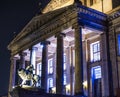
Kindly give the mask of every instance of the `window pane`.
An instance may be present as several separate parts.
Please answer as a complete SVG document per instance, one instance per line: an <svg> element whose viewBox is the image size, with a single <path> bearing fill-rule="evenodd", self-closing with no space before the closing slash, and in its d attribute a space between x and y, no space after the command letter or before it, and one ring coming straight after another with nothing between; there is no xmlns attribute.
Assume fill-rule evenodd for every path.
<svg viewBox="0 0 120 97"><path fill-rule="evenodd" d="M49 78L48 81L49 79L49 88L53 87L53 78Z"/></svg>
<svg viewBox="0 0 120 97"><path fill-rule="evenodd" d="M100 60L100 42L98 41L90 44L91 57L91 62L94 62Z"/></svg>
<svg viewBox="0 0 120 97"><path fill-rule="evenodd" d="M120 34L118 34L118 53L120 56Z"/></svg>
<svg viewBox="0 0 120 97"><path fill-rule="evenodd" d="M66 54L64 54L64 65L63 69L66 70Z"/></svg>
<svg viewBox="0 0 120 97"><path fill-rule="evenodd" d="M66 85L67 84L66 79L66 74L64 74L64 80L63 84Z"/></svg>
<svg viewBox="0 0 120 97"><path fill-rule="evenodd" d="M53 72L53 58L52 58L48 60L48 74L52 74Z"/></svg>
<svg viewBox="0 0 120 97"><path fill-rule="evenodd" d="M37 63L37 76L38 74L41 78L42 66L40 62L38 65Z"/></svg>

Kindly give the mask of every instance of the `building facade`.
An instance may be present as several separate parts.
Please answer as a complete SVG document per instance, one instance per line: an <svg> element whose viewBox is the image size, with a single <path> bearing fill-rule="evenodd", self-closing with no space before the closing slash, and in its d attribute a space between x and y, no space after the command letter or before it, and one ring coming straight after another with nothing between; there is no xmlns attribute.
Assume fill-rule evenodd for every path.
<svg viewBox="0 0 120 97"><path fill-rule="evenodd" d="M102 0L81 0L82 3L76 0L61 0L57 1L53 0L44 8L43 13L34 17L13 40L8 46L8 47L11 52L11 66L9 88L9 92L12 91L15 86L19 85L21 81L17 73L18 69L22 68L26 68L28 65L32 64L35 70L33 72L41 77L40 82L36 86L44 89L48 93L53 93L69 95L78 95L76 94L84 95L90 97L113 97L117 95L120 87L120 69L119 64L120 64L119 60L120 50L120 6L119 8L120 1L118 0Z"/></svg>

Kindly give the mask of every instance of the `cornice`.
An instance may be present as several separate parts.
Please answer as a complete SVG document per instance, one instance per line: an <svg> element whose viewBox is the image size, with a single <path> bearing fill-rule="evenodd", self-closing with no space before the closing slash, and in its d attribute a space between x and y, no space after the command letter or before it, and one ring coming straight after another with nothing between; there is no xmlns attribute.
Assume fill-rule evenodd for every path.
<svg viewBox="0 0 120 97"><path fill-rule="evenodd" d="M112 11L108 14L108 20L111 21L119 17L120 17L120 7L118 7Z"/></svg>

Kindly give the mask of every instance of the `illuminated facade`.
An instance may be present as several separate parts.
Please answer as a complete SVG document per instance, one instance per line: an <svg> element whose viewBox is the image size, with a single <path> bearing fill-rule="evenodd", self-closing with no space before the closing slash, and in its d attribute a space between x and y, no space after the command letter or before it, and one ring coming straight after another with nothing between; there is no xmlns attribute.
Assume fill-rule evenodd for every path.
<svg viewBox="0 0 120 97"><path fill-rule="evenodd" d="M115 5L112 0L107 3L105 3L109 0L81 0L85 6L81 5L79 2L75 3L74 0L58 0L62 2L62 3L59 2L57 3L53 0L46 7L43 11L43 14L34 17L15 38L9 45L8 47L11 52L11 69L10 76L9 91L12 91L13 87L19 84L19 79L16 71L20 68L26 68L29 64L33 64L34 68L35 68L34 73L40 75L41 79L37 86L44 88L47 93L53 93L71 95L83 94L89 97L112 97L116 95L119 90L120 84L120 71L119 67L120 43L120 10L119 6L117 7L120 3L120 2L116 0L117 4ZM53 7L54 3L58 4L55 8ZM63 2L66 1L66 3Z"/></svg>

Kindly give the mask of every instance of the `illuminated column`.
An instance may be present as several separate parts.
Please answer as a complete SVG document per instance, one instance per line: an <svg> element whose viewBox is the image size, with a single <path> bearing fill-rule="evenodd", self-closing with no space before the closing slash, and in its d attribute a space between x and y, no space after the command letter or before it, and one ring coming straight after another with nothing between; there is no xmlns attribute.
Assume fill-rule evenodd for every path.
<svg viewBox="0 0 120 97"><path fill-rule="evenodd" d="M20 64L19 68L25 68L25 56L28 54L24 52L20 52L19 54L20 58Z"/></svg>
<svg viewBox="0 0 120 97"><path fill-rule="evenodd" d="M15 81L15 75L16 75L16 60L18 59L14 57L11 57L11 66L10 66L10 80L9 80L9 91L12 91L12 88L15 86L15 83L16 83ZM18 82L17 82L18 83ZM18 84L17 84L18 85Z"/></svg>
<svg viewBox="0 0 120 97"><path fill-rule="evenodd" d="M34 68L35 69L36 66L36 51L39 49L36 47L32 47L30 50L30 65L33 65ZM34 70L33 73L35 74L35 70Z"/></svg>
<svg viewBox="0 0 120 97"><path fill-rule="evenodd" d="M64 57L64 50L63 37L66 35L62 33L61 33L57 35L56 34L57 40L57 56L56 60L57 58L56 71L56 93L59 94L63 94L64 93L63 89L64 91L63 82L63 76L64 72L63 67L64 62L63 64L64 60L63 61Z"/></svg>
<svg viewBox="0 0 120 97"><path fill-rule="evenodd" d="M82 46L82 31L81 27L78 26L80 25L74 25L75 32L74 36L75 34L75 95L83 95L83 61Z"/></svg>
<svg viewBox="0 0 120 97"><path fill-rule="evenodd" d="M47 91L47 85L48 71L48 44L50 44L50 42L48 41L45 41L41 42L41 45L43 45L42 52L42 71L41 82L41 86L44 90L45 88L46 93Z"/></svg>
<svg viewBox="0 0 120 97"><path fill-rule="evenodd" d="M71 63L70 68L70 92L72 96L73 94L73 88L74 76L74 68L73 63L74 65L73 60L73 47L71 47L70 50L70 56L71 54L70 59L71 62L69 63Z"/></svg>
<svg viewBox="0 0 120 97"><path fill-rule="evenodd" d="M16 64L17 66L16 61L19 59L16 57L14 57L11 62L13 62L13 69L12 73L13 71L12 77L12 81L13 79L12 84L13 88L15 85L18 85L18 77L15 76L19 74L17 73L18 69L17 71L18 68L16 68Z"/></svg>
<svg viewBox="0 0 120 97"><path fill-rule="evenodd" d="M9 87L8 97L11 97L10 93L13 89L13 85L14 75L13 77L14 73L14 67L15 69L14 64L14 58L15 57L11 56L11 61L10 70L10 74Z"/></svg>

